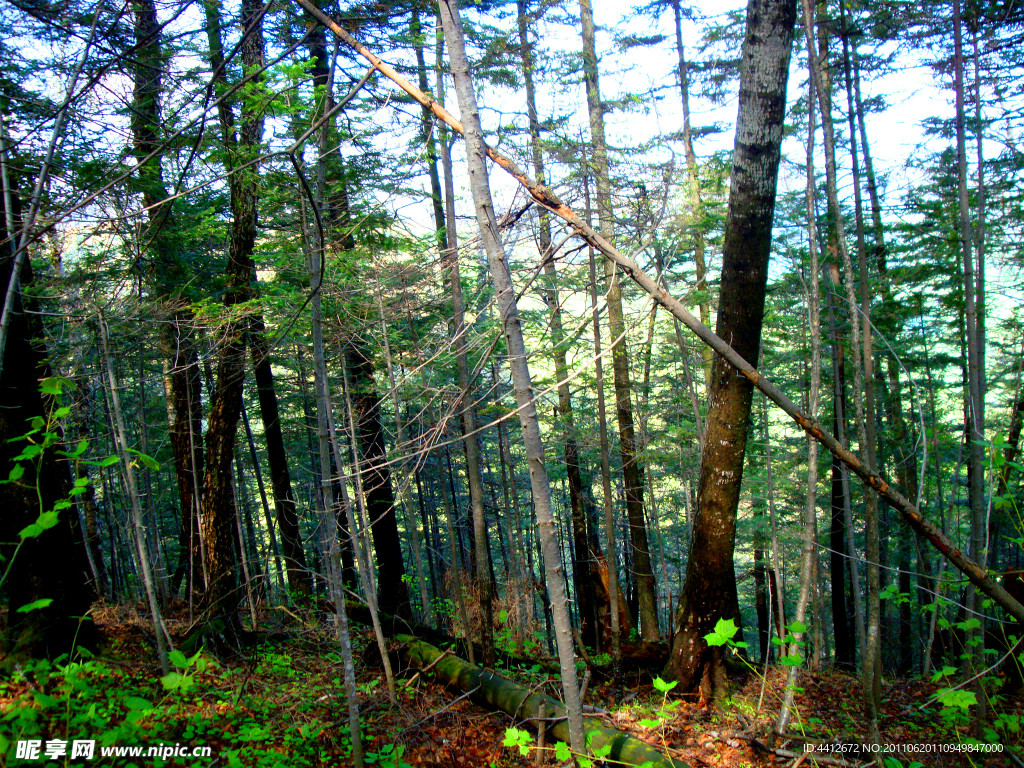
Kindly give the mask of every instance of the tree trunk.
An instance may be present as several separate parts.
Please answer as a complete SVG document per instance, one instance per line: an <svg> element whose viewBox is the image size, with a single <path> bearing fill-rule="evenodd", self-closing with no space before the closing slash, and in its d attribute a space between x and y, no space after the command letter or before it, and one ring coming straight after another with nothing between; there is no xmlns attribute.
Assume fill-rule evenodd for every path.
<svg viewBox="0 0 1024 768"><path fill-rule="evenodd" d="M371 525L373 546L377 562L377 582L380 608L386 612L401 615L410 615L409 590L404 578L405 574L390 470L385 449L383 430L380 417L380 398L376 390L371 362L356 339L350 339L345 346L344 355L351 382L351 397L361 458L361 480L365 494L366 510Z"/></svg>
<svg viewBox="0 0 1024 768"><path fill-rule="evenodd" d="M984 569L987 557L986 536L985 459L983 397L983 379L981 348L981 330L979 326L975 276L975 252L967 178L966 139L964 106L965 102L960 0L953 0L954 54L954 79L956 114L956 143L959 210L959 234L961 243L965 308L969 413L965 414L968 425L968 468L970 519L969 556ZM978 612L982 623L968 634L969 665L970 671L980 673L985 665L981 650L981 640L984 636L984 617ZM974 685L979 705L973 713L977 736L981 738L988 698L979 678ZM976 590L968 587L966 605L968 613L974 616L979 604Z"/></svg>
<svg viewBox="0 0 1024 768"><path fill-rule="evenodd" d="M685 59L682 35L680 0L672 0L675 26L675 35L678 60L677 65L683 116L683 144L687 167L688 195L691 207L690 216L693 237L696 278L694 289L697 293L699 316L702 323L710 327L710 308L707 283L706 244L704 235L705 215L700 185L699 170L693 145L689 103L689 79L688 66ZM702 347L702 365L706 387L710 388L713 355L709 347Z"/></svg>
<svg viewBox="0 0 1024 768"><path fill-rule="evenodd" d="M153 261L145 267L156 300L166 315L166 322L160 324L161 351L166 362L165 388L168 402L169 433L182 516L181 544L188 556L186 570L186 594L190 600L204 580L204 563L198 526L200 499L199 487L205 470L201 438L202 405L197 333L188 297L182 294L182 287L189 283L188 267L178 255L176 224L163 180L160 155L151 156L160 146L160 105L163 67L162 36L153 0L140 0L134 7L134 33L138 52L135 58L133 102L131 121L134 154L138 160L136 182L148 212L149 221L144 233L143 254Z"/></svg>
<svg viewBox="0 0 1024 768"><path fill-rule="evenodd" d="M794 0L749 0L741 69L739 111L724 248L717 335L731 340L737 352L756 367L759 353L769 258L795 8ZM680 690L691 691L700 686L705 694L720 698L727 694L722 649L709 647L704 638L721 618L740 620L733 560L736 520L753 386L721 358L715 358L691 550L677 616L671 655L664 674L680 682Z"/></svg>
<svg viewBox="0 0 1024 768"><path fill-rule="evenodd" d="M249 318L232 315L219 332L216 381L207 422L205 469L200 517L200 524L207 555L204 606L209 615L226 621L224 632L228 644L237 641L239 596L233 543L236 509L232 488L232 467L237 426L240 419L245 370L245 335ZM247 173L231 173L229 180L233 221L226 273L225 307L229 309L251 299L252 254L255 246L259 192L258 171L250 169ZM221 110L220 117L229 173L239 160L257 154L262 141L264 119L261 107L243 99L240 107L239 132L235 135L234 116L229 106ZM240 22L242 30L241 58L245 72L256 71L264 65L263 34L263 6L256 0L243 0ZM215 68L221 56L219 8L211 1L205 4L211 47L211 59Z"/></svg>
<svg viewBox="0 0 1024 768"><path fill-rule="evenodd" d="M564 434L562 439L568 484L576 566L574 570L574 587L580 618L580 634L585 646L597 647L599 617L611 617L608 591L599 588L604 584L600 577L604 555L590 526L579 462L579 447L573 413L562 318L561 301L557 285L557 275L552 248L550 214L542 209L539 214L539 249L547 283L545 297L551 316L551 344L558 398L558 414ZM527 1L517 0L518 28L530 129L532 162L538 183L544 183L545 175L539 123L533 78L534 60L532 48L528 38ZM604 634L610 636L610 626Z"/></svg>
<svg viewBox="0 0 1024 768"><path fill-rule="evenodd" d="M452 71L466 135L466 153L475 208L504 332L530 473L547 586L550 595L571 747L580 754L586 753L581 705L577 681L571 625L569 621L564 581L559 571L559 559L544 452L524 340L507 260L500 240L484 163L484 143L458 9L453 0L439 0L441 17L448 43Z"/></svg>
<svg viewBox="0 0 1024 768"><path fill-rule="evenodd" d="M617 266L609 259L605 259L606 300L612 344L612 363L621 458L632 553L634 587L638 604L638 619L642 639L655 641L659 636L655 579L653 574L643 500L643 468L638 459L633 414L625 321ZM603 104L600 96L593 14L590 0L580 0L583 43L583 63L593 147L592 160L597 190L598 228L602 236L609 241L613 240L614 216L612 207L607 146L604 133Z"/></svg>
<svg viewBox="0 0 1024 768"><path fill-rule="evenodd" d="M450 327L455 346L459 389L459 406L472 522L473 560L478 589L481 621L480 638L483 655L481 664L485 667L494 667L493 628L493 607L494 589L491 573L490 550L486 534L480 452L480 437L477 431L466 339L467 329L459 257L452 161L447 128L442 129L441 156L444 181L444 236L445 248L442 254L443 263L447 270L452 300L452 316ZM439 68L437 82L438 97L443 101L444 87ZM439 41L438 64L441 54Z"/></svg>
<svg viewBox="0 0 1024 768"><path fill-rule="evenodd" d="M281 425L276 387L270 360L265 328L262 316L256 315L251 320L248 337L263 427L278 529L280 535L281 547L287 570L288 585L297 595L308 596L312 589L312 579L306 562Z"/></svg>
<svg viewBox="0 0 1024 768"><path fill-rule="evenodd" d="M0 647L8 654L4 666L26 657L53 657L71 652L75 644L94 648L97 637L93 622L78 620L87 614L95 596L80 524L71 510L60 511L56 525L35 538L24 539L18 548L9 543L19 541L19 532L67 497L72 484L66 464L57 460L52 450L46 450L34 461L21 463L25 470L19 482L0 485L0 554L3 558L3 569L0 573L6 605L6 625L0 635ZM12 304L0 377L0 476L6 479L14 466L13 460L26 446L18 437L25 434L32 419L43 419L59 405L58 398L40 393L40 381L51 377L39 305L19 291ZM1 202L5 215L0 221L0 242L8 242L7 222L20 223L20 205L11 179L6 194ZM22 289L32 283L31 261L26 254L19 282ZM11 279L12 259L0 260L0 285L7 285ZM19 614L16 609L44 598L53 601L45 607Z"/></svg>
<svg viewBox="0 0 1024 768"><path fill-rule="evenodd" d="M131 522L136 555L138 559L140 575L149 608L160 666L164 676L170 672L167 647L166 634L157 599L157 594L146 541L146 528L143 522L143 510L137 487L133 463L129 450L124 419L110 351L106 323L101 310L98 320L103 358L110 388L110 396L114 421L115 450L123 465L123 475L128 491L131 507Z"/></svg>

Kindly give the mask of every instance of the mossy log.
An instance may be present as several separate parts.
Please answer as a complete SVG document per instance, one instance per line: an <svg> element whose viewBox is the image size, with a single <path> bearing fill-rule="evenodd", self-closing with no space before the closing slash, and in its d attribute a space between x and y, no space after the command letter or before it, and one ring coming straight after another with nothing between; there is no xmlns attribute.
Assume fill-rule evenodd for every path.
<svg viewBox="0 0 1024 768"><path fill-rule="evenodd" d="M467 656L467 640L455 637L413 620L377 611L383 633L389 637L396 637L400 634L409 634L434 645L454 650L458 655ZM496 658L499 663L509 667L516 666L528 668L538 664L543 671L558 673L558 663L544 658L534 659L522 657L507 652L499 648L495 648ZM367 626L371 624L370 612L367 606L351 601L346 601L346 609L350 620ZM482 649L479 643L473 642L474 653L482 658Z"/></svg>
<svg viewBox="0 0 1024 768"><path fill-rule="evenodd" d="M498 709L518 719L544 718L549 724L547 733L556 739L568 743L569 735L565 707L558 701L530 690L496 674L482 669L452 655L443 656L437 648L410 635L397 635L395 639L402 643L397 655L409 666L423 668L433 663L431 671L439 680L466 693L472 692L471 697L476 703L490 709ZM612 749L605 759L629 765L642 765L646 763L652 768L690 768L687 764L667 757L654 747L626 733L588 721L586 727L592 749L599 750L609 745Z"/></svg>

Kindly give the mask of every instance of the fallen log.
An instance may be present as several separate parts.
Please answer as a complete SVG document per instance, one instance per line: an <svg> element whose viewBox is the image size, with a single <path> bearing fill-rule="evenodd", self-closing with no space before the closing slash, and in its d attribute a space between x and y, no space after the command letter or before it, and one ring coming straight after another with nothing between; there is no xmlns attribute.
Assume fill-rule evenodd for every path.
<svg viewBox="0 0 1024 768"><path fill-rule="evenodd" d="M453 650L462 657L467 655L467 639L452 636L414 620L396 616L378 611L378 616L382 631L388 637L396 637L401 634L413 635L430 644ZM507 667L519 666L528 669L535 666L546 672L559 673L559 668L557 663L549 659L535 659L518 656L507 652L499 648L495 648L496 660ZM351 621L369 626L372 623L367 605L349 600L345 602L348 616ZM472 642L475 657L482 657L482 648L478 643Z"/></svg>
<svg viewBox="0 0 1024 768"><path fill-rule="evenodd" d="M494 673L480 668L450 654L444 655L435 647L411 635L398 635L395 639L403 644L397 651L399 658L409 666L423 668L433 664L432 673L441 681L467 694L477 704L504 712L515 718L526 720L538 719L549 724L546 729L547 734L566 743L570 742L565 706L554 699L534 692ZM687 764L665 756L655 747L616 729L589 723L586 728L591 750L600 750L609 746L611 751L603 759L636 766L645 764L651 768L690 768Z"/></svg>

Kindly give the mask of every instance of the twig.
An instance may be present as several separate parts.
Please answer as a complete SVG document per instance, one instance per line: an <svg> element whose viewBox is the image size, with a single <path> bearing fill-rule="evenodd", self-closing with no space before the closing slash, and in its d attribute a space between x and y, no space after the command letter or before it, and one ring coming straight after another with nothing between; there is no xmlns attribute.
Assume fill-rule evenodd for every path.
<svg viewBox="0 0 1024 768"><path fill-rule="evenodd" d="M813 762L841 766L855 766L858 764L844 760L814 753L802 752L780 749L772 750L775 755L782 757L797 758L801 757L805 758L810 758Z"/></svg>
<svg viewBox="0 0 1024 768"><path fill-rule="evenodd" d="M461 701L469 697L478 691L480 687L478 686L458 697L441 709L431 714L410 726L404 729L399 733L404 733L415 728L445 712Z"/></svg>
<svg viewBox="0 0 1024 768"><path fill-rule="evenodd" d="M421 674L428 672L441 661L444 657L450 653L450 650L446 649L433 661L425 667L416 672L405 684L406 687L411 687L412 685Z"/></svg>

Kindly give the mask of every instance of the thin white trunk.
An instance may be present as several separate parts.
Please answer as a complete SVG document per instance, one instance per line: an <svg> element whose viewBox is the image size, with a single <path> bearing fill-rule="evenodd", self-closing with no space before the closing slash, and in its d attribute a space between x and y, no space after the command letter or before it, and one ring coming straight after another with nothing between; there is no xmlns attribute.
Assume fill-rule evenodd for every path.
<svg viewBox="0 0 1024 768"><path fill-rule="evenodd" d="M562 575L543 446L525 345L507 258L500 240L484 162L485 152L482 132L457 5L453 0L440 0L439 7L448 45L452 71L466 135L466 155L477 218L495 291L509 356L509 364L516 396L531 481L547 586L552 603L552 613L570 734L570 746L578 754L587 754L571 626L569 619L565 583Z"/></svg>

